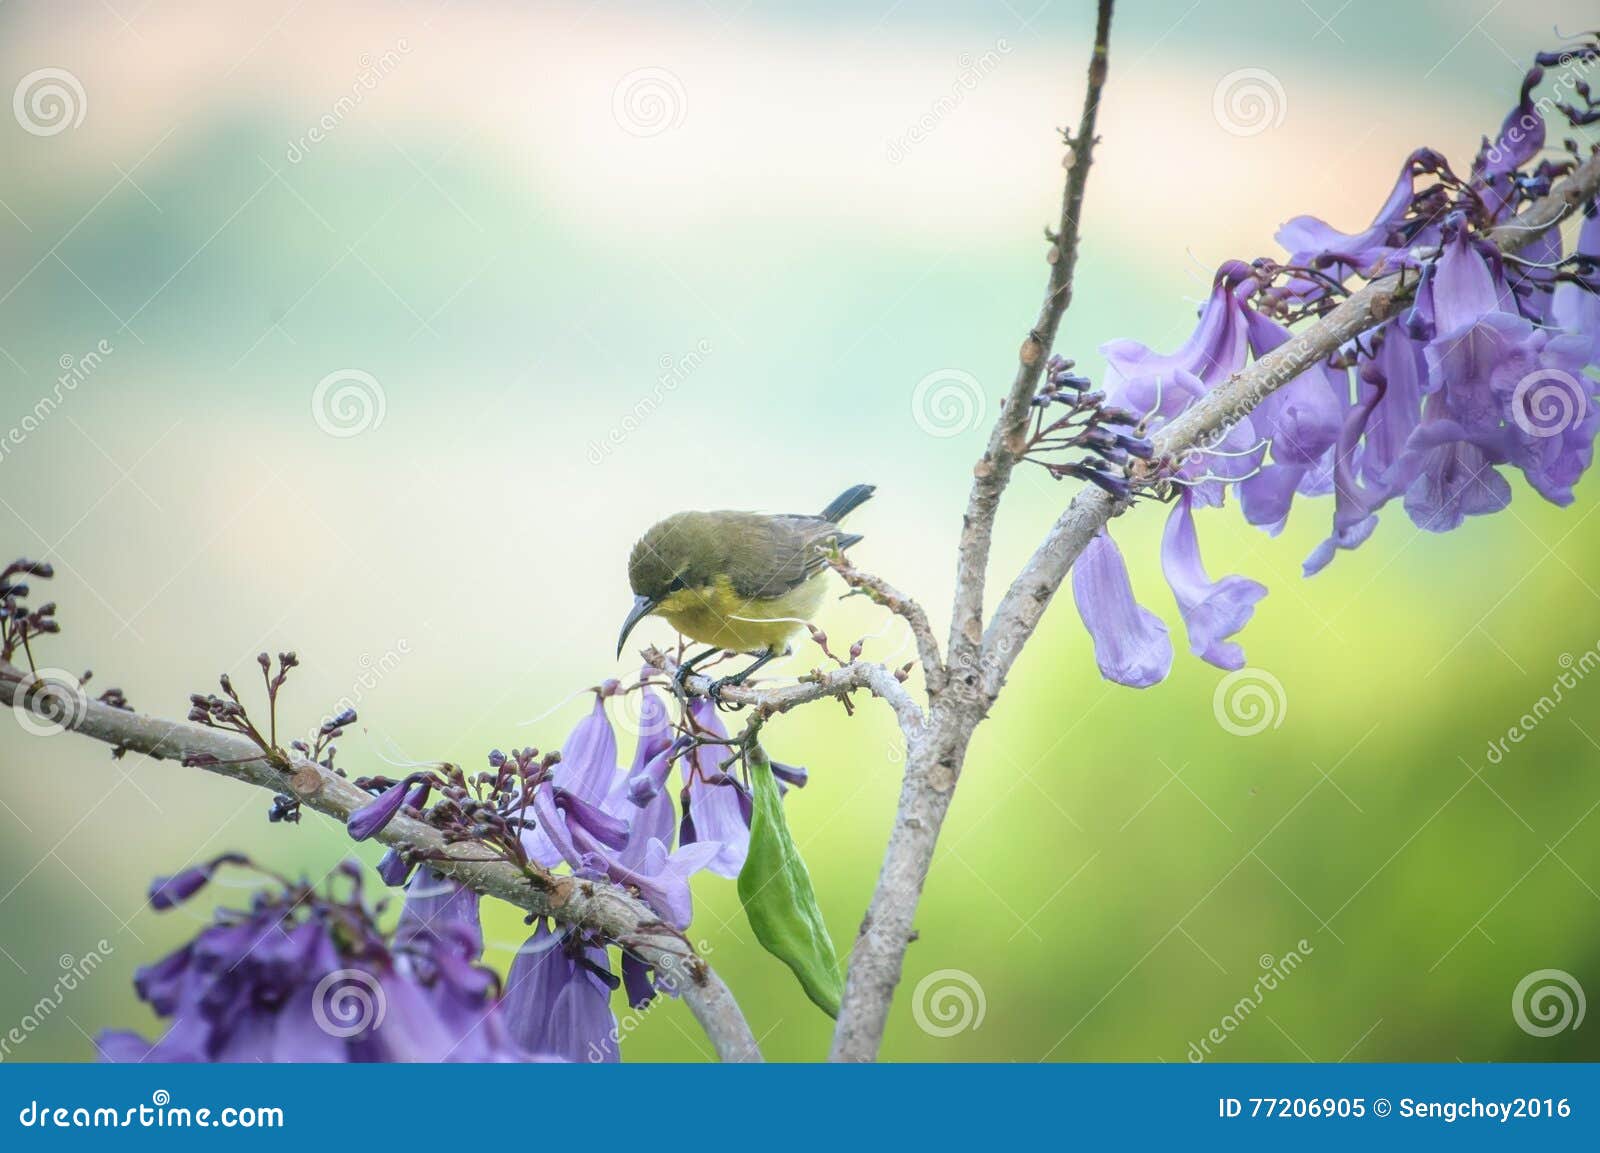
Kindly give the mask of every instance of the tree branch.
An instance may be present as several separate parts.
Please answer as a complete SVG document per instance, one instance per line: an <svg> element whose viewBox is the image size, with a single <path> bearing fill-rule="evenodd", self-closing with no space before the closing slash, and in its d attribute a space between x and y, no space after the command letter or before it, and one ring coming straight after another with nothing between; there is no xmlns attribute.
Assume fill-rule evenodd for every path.
<svg viewBox="0 0 1600 1153"><path fill-rule="evenodd" d="M877 885L852 950L841 1009L831 1052L833 1060L870 1060L878 1053L906 950L914 936L913 921L935 847L974 730L986 714L991 700L982 694L982 624L985 582L996 512L1015 465L1024 454L1031 401L1070 299L1079 247L1079 224L1094 145L1097 113L1108 72L1108 45L1114 0L1099 0L1096 30L1077 134L1067 142L1071 150L1059 224L1050 238L1050 272L1039 317L1020 347L1018 369L983 456L976 464L961 536L947 662L939 677L929 679L929 709L924 726L906 729L907 755L900 800Z"/></svg>
<svg viewBox="0 0 1600 1153"><path fill-rule="evenodd" d="M1394 315L1396 306L1410 299L1418 276L1395 274L1371 282L1283 344L1208 393L1153 437L1157 460L1173 460L1209 442L1259 405L1267 396L1327 358L1350 341ZM983 691L991 698L1000 691L1004 678L1078 556L1107 521L1127 508L1099 489L1085 489L1072 500L1003 597L983 638ZM1547 195L1491 234L1500 250L1511 253L1525 247L1600 192L1600 155L1597 151Z"/></svg>
<svg viewBox="0 0 1600 1153"><path fill-rule="evenodd" d="M1114 0L1099 0L1096 31L1077 134L1068 140L1070 159L1058 225L1050 237L1050 271L1039 317L1021 345L1017 371L982 458L977 462L960 540L956 588L948 649L952 665L969 665L981 642L984 593L995 515L1016 462L1023 456L1030 405L1062 318L1072 298L1074 272L1079 250L1079 227L1094 145L1097 113L1108 71L1108 43Z"/></svg>
<svg viewBox="0 0 1600 1153"><path fill-rule="evenodd" d="M817 700L845 697L858 690L865 690L884 700L893 708L904 732L920 731L924 726L923 712L893 671L879 663L856 661L837 668L813 671L792 682L724 686L718 692L718 699L725 704L744 706L754 709L761 720ZM683 687L690 695L708 697L714 678L697 673L684 678ZM665 673L671 673L676 668L671 658L653 646L643 651L644 662Z"/></svg>
<svg viewBox="0 0 1600 1153"><path fill-rule="evenodd" d="M944 670L936 637L925 612L918 603L881 579L851 566L846 560L830 560L830 565L850 587L866 595L876 603L906 620L917 646L919 657L930 692L935 692L942 685Z"/></svg>
<svg viewBox="0 0 1600 1153"><path fill-rule="evenodd" d="M496 897L528 912L597 931L660 971L674 976L684 998L723 1061L760 1061L758 1045L729 989L687 941L642 902L613 885L549 873L532 865L525 873L508 862L463 859L475 852L471 844L449 844L435 829L403 815L395 818L375 839L426 858L433 869L485 895ZM293 756L278 764L245 737L183 721L166 720L87 699L68 721L70 730L117 747L161 759L201 758L205 770L297 799L306 806L342 822L373 799L367 792L314 762ZM0 662L0 705L13 706L25 693L24 673Z"/></svg>

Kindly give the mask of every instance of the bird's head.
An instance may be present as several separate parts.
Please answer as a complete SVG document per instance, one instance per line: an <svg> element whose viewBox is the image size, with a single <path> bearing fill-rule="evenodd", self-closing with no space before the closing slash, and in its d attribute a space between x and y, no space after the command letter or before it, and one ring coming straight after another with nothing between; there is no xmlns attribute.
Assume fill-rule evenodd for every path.
<svg viewBox="0 0 1600 1153"><path fill-rule="evenodd" d="M641 619L657 611L677 594L709 585L715 579L717 528L709 514L683 513L666 519L651 527L635 545L629 558L629 582L636 599L623 624L618 645L619 658L629 633Z"/></svg>

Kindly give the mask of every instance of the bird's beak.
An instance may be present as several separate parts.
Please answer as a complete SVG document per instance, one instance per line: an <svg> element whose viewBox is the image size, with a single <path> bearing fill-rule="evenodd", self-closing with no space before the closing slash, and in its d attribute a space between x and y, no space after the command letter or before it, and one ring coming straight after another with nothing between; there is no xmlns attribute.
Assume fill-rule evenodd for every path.
<svg viewBox="0 0 1600 1153"><path fill-rule="evenodd" d="M658 606L658 602L648 596L638 595L635 600L623 623L618 643L617 654L619 659L627 638L630 633L640 620L654 611Z"/></svg>

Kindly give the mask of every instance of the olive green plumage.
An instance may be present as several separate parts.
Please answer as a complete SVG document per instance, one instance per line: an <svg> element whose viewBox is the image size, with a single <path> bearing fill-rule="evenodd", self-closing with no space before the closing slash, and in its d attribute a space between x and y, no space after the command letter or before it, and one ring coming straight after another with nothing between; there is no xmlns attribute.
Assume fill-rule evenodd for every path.
<svg viewBox="0 0 1600 1153"><path fill-rule="evenodd" d="M827 549L849 547L862 537L842 532L837 521L872 496L873 486L858 485L841 494L818 515L764 514L731 510L679 512L652 526L631 550L628 579L637 600L623 634L643 615L660 614L695 641L742 651L777 651L820 603Z"/></svg>

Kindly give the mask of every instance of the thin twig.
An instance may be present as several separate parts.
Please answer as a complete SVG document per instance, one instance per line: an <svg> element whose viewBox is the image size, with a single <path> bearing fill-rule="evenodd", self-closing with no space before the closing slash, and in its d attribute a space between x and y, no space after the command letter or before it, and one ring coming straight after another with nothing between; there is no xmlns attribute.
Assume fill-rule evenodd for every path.
<svg viewBox="0 0 1600 1153"><path fill-rule="evenodd" d="M936 687L944 674L938 643L926 613L917 602L880 578L857 569L844 560L830 560L830 565L851 588L859 591L907 622L917 646L920 662L931 691Z"/></svg>
<svg viewBox="0 0 1600 1153"><path fill-rule="evenodd" d="M984 453L974 468L974 478L963 523L948 653L952 666L968 665L980 646L985 584L996 512L1015 465L1025 452L1028 417L1048 353L1053 348L1060 323L1072 297L1083 204L1096 138L1097 114L1108 72L1108 45L1114 0L1100 0L1094 44L1077 134L1070 139L1071 158L1065 183L1059 222L1051 237L1049 276L1039 316L1020 346L1016 374Z"/></svg>
<svg viewBox="0 0 1600 1153"><path fill-rule="evenodd" d="M813 671L796 680L769 684L727 685L718 690L718 699L722 704L752 708L763 719L818 700L844 697L862 689L886 701L895 712L903 732L924 727L923 712L894 671L879 663L856 661L837 668ZM683 687L690 696L708 697L714 678L696 673L684 678ZM651 647L642 652L645 663L670 675L676 663L658 649Z"/></svg>

